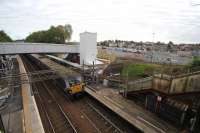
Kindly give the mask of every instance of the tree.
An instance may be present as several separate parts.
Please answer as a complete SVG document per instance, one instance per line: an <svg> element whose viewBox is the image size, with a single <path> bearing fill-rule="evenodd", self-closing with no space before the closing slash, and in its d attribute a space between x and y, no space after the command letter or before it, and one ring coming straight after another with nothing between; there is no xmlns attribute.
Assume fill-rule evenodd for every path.
<svg viewBox="0 0 200 133"><path fill-rule="evenodd" d="M57 25L59 26L54 27L56 26L51 26L48 30L44 31L41 31L35 32L29 35L26 39L27 42L31 42L44 43L65 43L66 40L70 40L71 39L72 31L73 33L71 25Z"/></svg>
<svg viewBox="0 0 200 133"><path fill-rule="evenodd" d="M62 28L64 29L65 37L68 41L69 40L71 39L71 36L73 32L71 25L67 24Z"/></svg>
<svg viewBox="0 0 200 133"><path fill-rule="evenodd" d="M12 42L12 40L2 29L0 32L0 42Z"/></svg>
<svg viewBox="0 0 200 133"><path fill-rule="evenodd" d="M185 68L188 69L192 72L197 71L199 71L200 67L200 57L193 57L193 58L192 62L186 65Z"/></svg>

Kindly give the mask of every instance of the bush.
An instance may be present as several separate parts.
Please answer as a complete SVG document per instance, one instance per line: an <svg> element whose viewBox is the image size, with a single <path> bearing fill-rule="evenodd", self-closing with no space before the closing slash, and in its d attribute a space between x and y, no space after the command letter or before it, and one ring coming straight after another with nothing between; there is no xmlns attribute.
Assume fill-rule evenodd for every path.
<svg viewBox="0 0 200 133"><path fill-rule="evenodd" d="M139 76L143 76L147 75L151 73L153 73L154 69L154 66L150 64L129 64L129 65L123 68L122 72L122 76L125 76L129 75L129 77Z"/></svg>
<svg viewBox="0 0 200 133"><path fill-rule="evenodd" d="M200 58L198 57L194 57L192 63L191 62L191 67L199 67L200 65Z"/></svg>

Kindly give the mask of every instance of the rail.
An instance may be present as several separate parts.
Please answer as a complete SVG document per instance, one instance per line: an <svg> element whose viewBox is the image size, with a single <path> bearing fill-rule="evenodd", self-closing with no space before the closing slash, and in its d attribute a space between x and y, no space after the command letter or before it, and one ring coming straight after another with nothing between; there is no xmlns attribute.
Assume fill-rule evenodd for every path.
<svg viewBox="0 0 200 133"><path fill-rule="evenodd" d="M122 133L123 133L123 131L117 127L114 123L101 113L101 111L100 111L95 107L93 107L95 106L91 104L93 103L89 103L88 101L83 105L85 106L89 106L90 110L90 111L93 110L96 114L95 116L99 115L105 122L103 123L109 123L107 124L106 124L108 128L107 130L113 130L113 132ZM81 113L89 122L95 129L98 133L102 133L102 132L89 117L87 114L87 113L91 113L90 112L84 113L83 109L82 111L81 109ZM75 104L75 103L71 101L69 97L66 95L64 95L68 102L70 102L74 104ZM96 91L95 89L90 86L86 86L89 87L92 91ZM56 86L59 91L61 88L58 88L61 86L57 85L59 86Z"/></svg>
<svg viewBox="0 0 200 133"><path fill-rule="evenodd" d="M44 111L46 116L53 131L53 133L57 133L56 132L61 130L66 132L70 130L70 132L72 132L77 133L77 132L74 125L73 125L71 121L67 116L62 109L60 105L57 101L53 94L49 89L47 85L43 82L37 82L39 83L35 84L37 87L36 89L38 93L37 93L40 98L40 100L39 104L42 104L43 108L42 110ZM62 130L63 129L58 128L59 123L56 123L56 119L62 120L57 122L59 122L65 125L66 126L62 126L62 128L67 128ZM23 58L29 65L29 69L34 70L35 70L35 67L28 61L24 58ZM38 79L40 79L40 75L36 75L38 76ZM49 101L53 101L50 103L49 105ZM42 92L42 96L40 95ZM40 89L37 88L40 87ZM40 81L42 81L41 79Z"/></svg>
<svg viewBox="0 0 200 133"><path fill-rule="evenodd" d="M98 114L104 119L113 127L114 127L114 130L118 131L120 133L125 133L120 129L112 122L105 116L95 107L91 104L90 103L86 103L96 112L98 113L96 114Z"/></svg>
<svg viewBox="0 0 200 133"><path fill-rule="evenodd" d="M90 124L93 129L93 126L96 130L93 132L99 132L97 133L104 132L118 132L122 133L123 131L121 130L120 132L120 128L117 125L119 124L117 123L111 119L105 114L100 111L101 109L100 107L100 110L96 111L93 109L97 107L91 108L93 107L88 106L86 110L85 107L86 109L87 104L81 103L81 106L82 106L85 110L83 113L81 107L79 108L79 113L78 110L75 114L77 115L77 113L81 115L79 116L84 116L86 119L83 121ZM75 111L74 108L76 106L77 102L70 101L72 100L70 99L66 100L65 98L61 98L62 93L61 88L57 84L55 85L53 82L49 81L45 83L47 83L50 88L51 85L51 91L57 100L58 102L59 100L61 104L62 101L65 101L65 104L63 102L62 106L64 109L64 106L66 103L70 106L72 106L74 112ZM69 109L67 113L68 116L70 116L74 114L74 113L69 111L71 107L67 108L69 107L65 108L65 109ZM105 123L100 126L102 126L106 128L98 127L100 123ZM69 98L66 94L64 95L64 91L63 92L63 96L64 96L67 98ZM99 120L97 123L96 116ZM73 104L68 103L70 102L73 102ZM72 121L75 123L77 122ZM95 89L92 90L95 91ZM54 86L52 85L54 84ZM42 89L41 87L40 89ZM57 94L58 93L60 94ZM86 122L87 121L89 122ZM99 122L100 121L102 122Z"/></svg>

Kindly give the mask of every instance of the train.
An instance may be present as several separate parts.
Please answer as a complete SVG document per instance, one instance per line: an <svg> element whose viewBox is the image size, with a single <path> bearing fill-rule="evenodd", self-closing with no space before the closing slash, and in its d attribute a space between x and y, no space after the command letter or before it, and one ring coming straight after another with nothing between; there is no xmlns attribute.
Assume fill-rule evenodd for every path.
<svg viewBox="0 0 200 133"><path fill-rule="evenodd" d="M71 97L69 98L74 98L79 96L83 94L84 92L85 83L83 82L82 77L80 74L72 73L74 74L70 74L56 79L52 82L55 84L61 88L62 88L63 91ZM27 56L30 60L36 64L42 69L50 69L47 65L38 60L34 57L30 55L27 55Z"/></svg>
<svg viewBox="0 0 200 133"><path fill-rule="evenodd" d="M83 94L84 93L85 83L83 81L81 76L79 75L70 75L66 76L61 78L63 79L59 79L57 80L59 84L65 93L69 95L73 98L77 97Z"/></svg>

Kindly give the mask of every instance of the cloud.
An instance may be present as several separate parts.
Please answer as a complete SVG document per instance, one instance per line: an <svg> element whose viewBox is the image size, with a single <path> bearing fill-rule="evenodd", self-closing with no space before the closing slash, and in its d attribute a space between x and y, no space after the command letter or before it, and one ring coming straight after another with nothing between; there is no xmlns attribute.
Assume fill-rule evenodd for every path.
<svg viewBox="0 0 200 133"><path fill-rule="evenodd" d="M170 0L162 2L159 0L92 0L86 0L82 1L78 0L58 0L54 1L46 0L0 0L0 29L3 29L11 35L14 39L25 38L30 33L34 31L46 29L52 25L64 24L69 23L73 25L74 32L72 40L79 40L79 33L88 30L86 31L98 32L98 40L111 39L121 39L151 41L153 31L156 35L156 41L167 41L171 40L177 42L200 42L200 6L192 6L191 1L185 0Z"/></svg>

